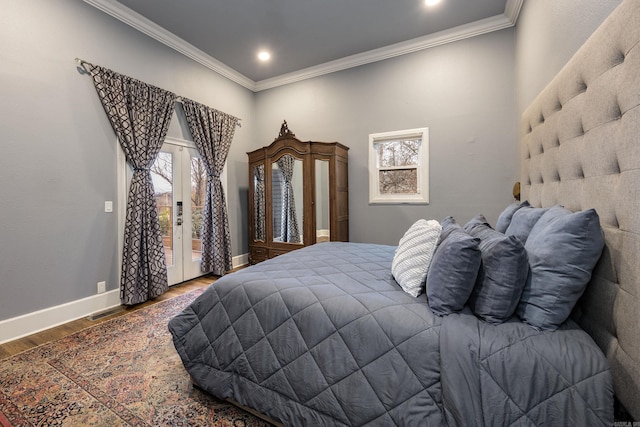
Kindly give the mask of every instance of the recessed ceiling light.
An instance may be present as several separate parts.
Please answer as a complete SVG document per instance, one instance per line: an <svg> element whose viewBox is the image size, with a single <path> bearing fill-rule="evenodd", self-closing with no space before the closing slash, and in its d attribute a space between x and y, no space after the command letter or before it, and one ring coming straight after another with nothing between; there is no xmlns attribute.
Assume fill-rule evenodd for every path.
<svg viewBox="0 0 640 427"><path fill-rule="evenodd" d="M425 0L425 4L428 6L434 6L440 3L441 0Z"/></svg>
<svg viewBox="0 0 640 427"><path fill-rule="evenodd" d="M271 58L271 54L267 51L263 51L265 50L258 52L258 58L259 60L264 62L269 60Z"/></svg>

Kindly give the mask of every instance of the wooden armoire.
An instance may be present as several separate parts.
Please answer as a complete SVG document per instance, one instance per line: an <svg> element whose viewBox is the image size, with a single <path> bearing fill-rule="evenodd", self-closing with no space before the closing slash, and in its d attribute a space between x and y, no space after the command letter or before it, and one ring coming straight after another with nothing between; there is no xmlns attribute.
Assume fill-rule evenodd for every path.
<svg viewBox="0 0 640 427"><path fill-rule="evenodd" d="M249 263L254 264L296 249L324 241L349 241L348 186L348 147L336 142L299 141L289 129L286 121L282 124L278 137L269 145L248 153L249 169Z"/></svg>

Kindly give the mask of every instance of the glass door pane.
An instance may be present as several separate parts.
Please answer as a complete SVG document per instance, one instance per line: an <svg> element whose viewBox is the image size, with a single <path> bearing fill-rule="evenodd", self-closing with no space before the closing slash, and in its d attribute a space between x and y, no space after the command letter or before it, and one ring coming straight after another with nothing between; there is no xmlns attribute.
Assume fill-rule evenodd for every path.
<svg viewBox="0 0 640 427"><path fill-rule="evenodd" d="M202 228L203 212L206 195L207 175L204 163L198 154L192 151L190 158L191 171L190 178L191 186L190 190L191 198L191 216L192 220L191 235L191 257L192 261L200 260L202 253Z"/></svg>
<svg viewBox="0 0 640 427"><path fill-rule="evenodd" d="M173 179L173 169L174 161L172 153L161 151L157 157L151 168L151 172L159 218L160 227L166 260L167 267L174 265L173 225L173 208L174 192Z"/></svg>
<svg viewBox="0 0 640 427"><path fill-rule="evenodd" d="M182 216L180 216L182 199L181 176L183 170L180 147L165 143L151 167L151 174L153 185L165 255L168 283L172 285L183 281L183 235Z"/></svg>
<svg viewBox="0 0 640 427"><path fill-rule="evenodd" d="M202 275L201 266L203 209L205 205L208 175L204 164L195 148L185 146L180 148L182 166L181 181L182 198L184 210L183 214L182 237L181 235L183 257L182 261L183 269L183 280L188 280Z"/></svg>

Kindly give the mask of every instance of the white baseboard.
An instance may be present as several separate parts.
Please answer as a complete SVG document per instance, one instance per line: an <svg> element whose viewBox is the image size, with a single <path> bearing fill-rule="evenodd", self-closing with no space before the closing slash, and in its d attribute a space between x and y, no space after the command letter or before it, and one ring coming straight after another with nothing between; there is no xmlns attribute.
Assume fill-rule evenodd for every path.
<svg viewBox="0 0 640 427"><path fill-rule="evenodd" d="M316 236L319 237L330 237L330 230L328 229L319 229L317 230L316 231Z"/></svg>
<svg viewBox="0 0 640 427"><path fill-rule="evenodd" d="M0 344L11 341L82 318L107 310L112 309L121 305L120 296L120 289L110 291L45 309L0 321ZM242 254L232 258L233 269L248 264L248 254Z"/></svg>
<svg viewBox="0 0 640 427"><path fill-rule="evenodd" d="M107 310L112 309L121 305L120 296L120 289L110 291L45 309L0 321L0 344L11 341L82 318ZM233 269L248 264L248 254L242 254L232 258Z"/></svg>
<svg viewBox="0 0 640 427"><path fill-rule="evenodd" d="M233 257L232 260L232 266L234 269L239 267L244 266L249 264L248 253L246 253Z"/></svg>
<svg viewBox="0 0 640 427"><path fill-rule="evenodd" d="M0 344L27 336L81 318L86 317L92 314L116 307L120 305L120 291L117 289L60 305L48 308L2 321L0 321Z"/></svg>

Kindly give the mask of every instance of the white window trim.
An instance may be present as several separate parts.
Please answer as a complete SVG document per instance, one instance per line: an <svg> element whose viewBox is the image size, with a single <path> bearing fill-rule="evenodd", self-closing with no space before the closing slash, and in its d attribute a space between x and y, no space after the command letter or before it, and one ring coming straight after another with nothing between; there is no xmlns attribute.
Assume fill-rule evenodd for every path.
<svg viewBox="0 0 640 427"><path fill-rule="evenodd" d="M429 138L428 127L411 129L371 134L369 136L369 204L429 204ZM377 158L377 152L374 147L375 143L384 141L388 141L412 138L421 138L419 157L419 164L417 168L417 193L413 194L380 194L379 189L379 170Z"/></svg>

